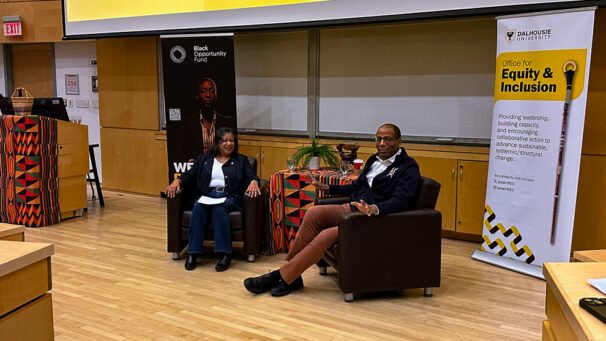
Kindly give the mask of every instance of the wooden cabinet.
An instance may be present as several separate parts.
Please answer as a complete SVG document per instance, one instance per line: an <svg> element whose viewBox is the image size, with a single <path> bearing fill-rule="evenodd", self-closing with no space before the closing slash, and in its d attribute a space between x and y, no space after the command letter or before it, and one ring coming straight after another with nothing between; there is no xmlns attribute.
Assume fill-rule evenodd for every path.
<svg viewBox="0 0 606 341"><path fill-rule="evenodd" d="M442 212L442 226L443 230L476 235L481 235L484 207L488 166L488 162L467 160L441 158L416 156L422 175L432 178L442 184L436 209Z"/></svg>
<svg viewBox="0 0 606 341"><path fill-rule="evenodd" d="M441 188L436 209L442 213L442 229L452 234L446 236L471 240L481 240L488 168L488 148L471 146L453 146L409 144L404 144L408 154L418 161L422 175L433 178L441 184ZM299 138L260 136L242 134L239 138L239 152L251 156L256 156L260 160L258 173L261 178L267 179L276 171L286 168L286 159L295 152L297 147L310 143L309 139ZM357 141L360 145L357 155L366 162L369 156L376 152L375 143L370 141ZM321 144L335 145L343 141L320 139Z"/></svg>
<svg viewBox="0 0 606 341"><path fill-rule="evenodd" d="M415 157L419 165L421 174L435 180L441 184L441 186L436 209L442 213L442 229L446 230L455 231L455 220L457 197L457 159L445 159L429 157Z"/></svg>
<svg viewBox="0 0 606 341"><path fill-rule="evenodd" d="M267 179L275 172L287 168L286 162L288 158L294 154L296 150L296 147L261 147L261 158L262 162L261 173L261 177Z"/></svg>
<svg viewBox="0 0 606 341"><path fill-rule="evenodd" d="M298 147L303 145L307 140L299 138L277 137L240 135L238 142L238 151L248 156L255 156L258 161L258 166L257 175L263 179L268 179L275 172L287 168L286 161L289 157L293 155Z"/></svg>
<svg viewBox="0 0 606 341"><path fill-rule="evenodd" d="M296 147L278 147L262 146L262 147L250 145L239 145L238 148L240 153L249 156L256 157L258 161L257 174L261 179L268 179L275 172L287 168L286 160L295 153Z"/></svg>
<svg viewBox="0 0 606 341"><path fill-rule="evenodd" d="M260 147L256 146L246 145L240 145L239 143L238 148L238 152L249 157L253 157L257 159L257 176L261 178L261 166L260 151Z"/></svg>
<svg viewBox="0 0 606 341"><path fill-rule="evenodd" d="M478 235L482 235L484 209L485 203L488 166L488 162L478 161L458 160L458 169L456 223L456 232Z"/></svg>

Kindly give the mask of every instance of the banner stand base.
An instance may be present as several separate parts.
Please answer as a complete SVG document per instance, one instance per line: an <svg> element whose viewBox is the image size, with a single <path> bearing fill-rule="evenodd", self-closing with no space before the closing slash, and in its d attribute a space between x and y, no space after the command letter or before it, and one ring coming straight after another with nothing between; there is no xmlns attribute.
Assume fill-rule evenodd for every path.
<svg viewBox="0 0 606 341"><path fill-rule="evenodd" d="M528 264L515 260L509 258L505 258L491 253L479 250L476 250L471 256L472 259L476 260L497 266L520 273L540 279L545 280L542 271L542 267L537 266Z"/></svg>

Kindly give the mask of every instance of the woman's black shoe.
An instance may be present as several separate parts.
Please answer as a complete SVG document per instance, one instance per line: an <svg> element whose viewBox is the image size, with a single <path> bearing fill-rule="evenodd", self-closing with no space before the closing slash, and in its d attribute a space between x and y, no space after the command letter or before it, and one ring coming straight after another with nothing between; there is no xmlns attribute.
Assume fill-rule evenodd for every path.
<svg viewBox="0 0 606 341"><path fill-rule="evenodd" d="M231 264L232 257L231 254L225 253L224 253L219 260L215 267L215 269L217 272L221 272L226 270L228 269L230 264Z"/></svg>
<svg viewBox="0 0 606 341"><path fill-rule="evenodd" d="M188 254L187 258L184 265L186 270L190 271L194 269L195 269L197 261L197 255L193 254Z"/></svg>
<svg viewBox="0 0 606 341"><path fill-rule="evenodd" d="M280 275L280 278L276 284L271 288L271 295L276 297L283 296L287 295L293 291L298 290L303 288L303 281L301 275L290 284L287 284Z"/></svg>

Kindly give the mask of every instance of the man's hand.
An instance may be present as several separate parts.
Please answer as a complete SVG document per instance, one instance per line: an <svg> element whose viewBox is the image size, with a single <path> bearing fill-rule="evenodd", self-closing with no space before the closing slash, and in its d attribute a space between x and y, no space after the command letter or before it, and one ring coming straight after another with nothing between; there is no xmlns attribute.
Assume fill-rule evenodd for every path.
<svg viewBox="0 0 606 341"><path fill-rule="evenodd" d="M309 176L312 180L311 183L316 189L324 191L328 191L329 189L329 185L320 183L318 179L318 178L311 174L309 174Z"/></svg>
<svg viewBox="0 0 606 341"><path fill-rule="evenodd" d="M260 190L258 186L258 184L256 180L253 180L249 185L246 191L247 194L253 198L258 196L259 194L260 196Z"/></svg>
<svg viewBox="0 0 606 341"><path fill-rule="evenodd" d="M168 198L174 198L176 193L181 190L180 184L181 186L181 180L179 179L175 179L167 188L165 192Z"/></svg>
<svg viewBox="0 0 606 341"><path fill-rule="evenodd" d="M379 211L377 206L373 204L372 205L368 205L364 200L359 201L361 202L351 202L350 204L355 207L361 212L369 216L378 214Z"/></svg>

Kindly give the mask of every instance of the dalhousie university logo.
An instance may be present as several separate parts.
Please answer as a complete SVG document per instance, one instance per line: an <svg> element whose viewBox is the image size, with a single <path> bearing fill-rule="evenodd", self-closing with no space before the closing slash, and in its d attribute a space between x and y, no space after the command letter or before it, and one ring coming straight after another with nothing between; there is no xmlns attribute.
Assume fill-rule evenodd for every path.
<svg viewBox="0 0 606 341"><path fill-rule="evenodd" d="M505 32L505 40L508 42L506 43L511 43L514 41L516 33L516 29L506 29Z"/></svg>

